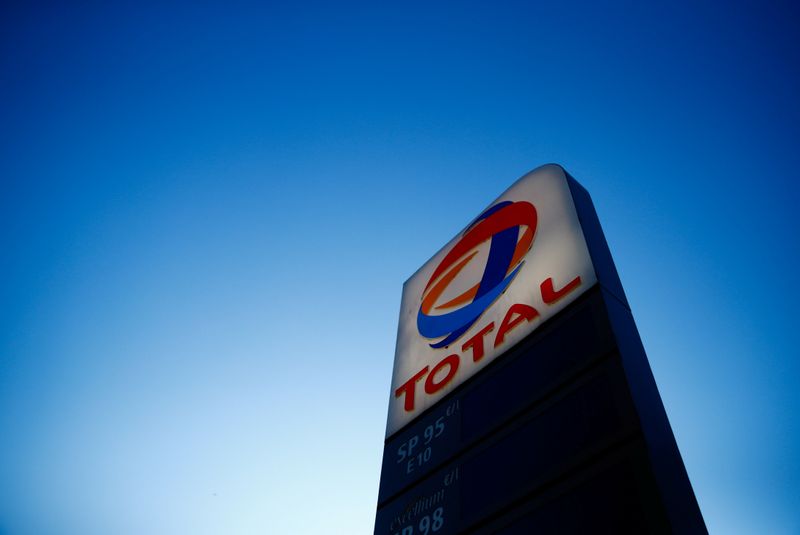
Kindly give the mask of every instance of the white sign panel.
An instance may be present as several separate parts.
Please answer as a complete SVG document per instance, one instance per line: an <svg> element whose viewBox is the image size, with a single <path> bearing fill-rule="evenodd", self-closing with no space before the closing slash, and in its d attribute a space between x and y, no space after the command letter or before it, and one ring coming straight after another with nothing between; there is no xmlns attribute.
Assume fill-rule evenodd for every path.
<svg viewBox="0 0 800 535"><path fill-rule="evenodd" d="M400 429L422 412L517 343L595 284L597 280L563 169L555 164L535 169L517 181L421 268L404 284L387 425L387 437Z"/></svg>

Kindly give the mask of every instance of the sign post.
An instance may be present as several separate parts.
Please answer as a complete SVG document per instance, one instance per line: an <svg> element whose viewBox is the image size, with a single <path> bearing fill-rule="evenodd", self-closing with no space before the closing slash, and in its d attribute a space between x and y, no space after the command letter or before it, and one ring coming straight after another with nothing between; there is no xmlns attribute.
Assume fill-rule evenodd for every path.
<svg viewBox="0 0 800 535"><path fill-rule="evenodd" d="M589 194L558 165L546 165L526 174L507 190L404 283L375 526L375 535L443 535L459 533L707 533Z"/></svg>

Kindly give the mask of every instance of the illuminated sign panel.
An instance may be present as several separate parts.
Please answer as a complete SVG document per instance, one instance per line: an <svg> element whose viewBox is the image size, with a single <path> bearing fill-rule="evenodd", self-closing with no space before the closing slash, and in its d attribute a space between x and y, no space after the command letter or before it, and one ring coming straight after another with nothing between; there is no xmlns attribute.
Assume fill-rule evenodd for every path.
<svg viewBox="0 0 800 535"><path fill-rule="evenodd" d="M598 282L564 171L556 164L538 168L521 178L492 203L406 282L403 291L386 435L390 436L404 427L424 411L566 307Z"/></svg>

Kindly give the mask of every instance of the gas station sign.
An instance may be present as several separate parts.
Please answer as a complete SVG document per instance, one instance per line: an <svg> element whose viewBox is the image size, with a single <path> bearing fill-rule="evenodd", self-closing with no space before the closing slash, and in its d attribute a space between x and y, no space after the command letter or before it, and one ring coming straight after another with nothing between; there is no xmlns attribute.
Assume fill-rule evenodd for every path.
<svg viewBox="0 0 800 535"><path fill-rule="evenodd" d="M461 533L707 533L612 259L588 193L558 165L546 165L521 177L427 262L404 284L390 397L375 526L375 535L443 535Z"/></svg>

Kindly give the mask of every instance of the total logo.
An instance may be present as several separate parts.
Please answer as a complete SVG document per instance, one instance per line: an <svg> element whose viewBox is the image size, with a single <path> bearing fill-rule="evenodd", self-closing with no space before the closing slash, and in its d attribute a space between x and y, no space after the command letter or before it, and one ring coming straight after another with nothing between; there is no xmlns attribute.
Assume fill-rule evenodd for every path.
<svg viewBox="0 0 800 535"><path fill-rule="evenodd" d="M429 340L428 345L434 349L443 349L449 353L437 362L426 365L395 390L394 396L402 399L404 411L411 412L415 410L419 382L425 395L434 395L447 386L456 375L464 359L474 364L480 362L486 354L487 336L495 349L505 344L507 334L522 324L533 322L542 315L531 303L514 303L507 307L499 324L489 321L464 341L463 336L475 326L486 312L496 306L498 298L514 283L535 243L538 219L537 210L530 201L502 201L485 210L469 225L433 271L424 288L416 319L418 334ZM481 247L489 241L488 252L480 280L464 291L443 301L442 296L467 265L475 261ZM581 285L582 277L576 276L556 290L552 276L547 278L538 285L541 301L545 306L553 305Z"/></svg>
<svg viewBox="0 0 800 535"><path fill-rule="evenodd" d="M425 288L417 319L419 333L427 338L446 337L438 342L429 345L434 348L444 347L459 339L480 317L483 313L514 280L523 262L522 258L531 248L537 225L537 212L531 203L523 201L518 202L504 201L493 206L485 211L465 230L462 238L449 252L433 272ZM491 240L489 255L480 282L448 302L436 306L436 302L450 284L478 252L477 247L487 240ZM440 310L456 309L440 315L431 315L433 308ZM520 238L520 228L525 229Z"/></svg>

